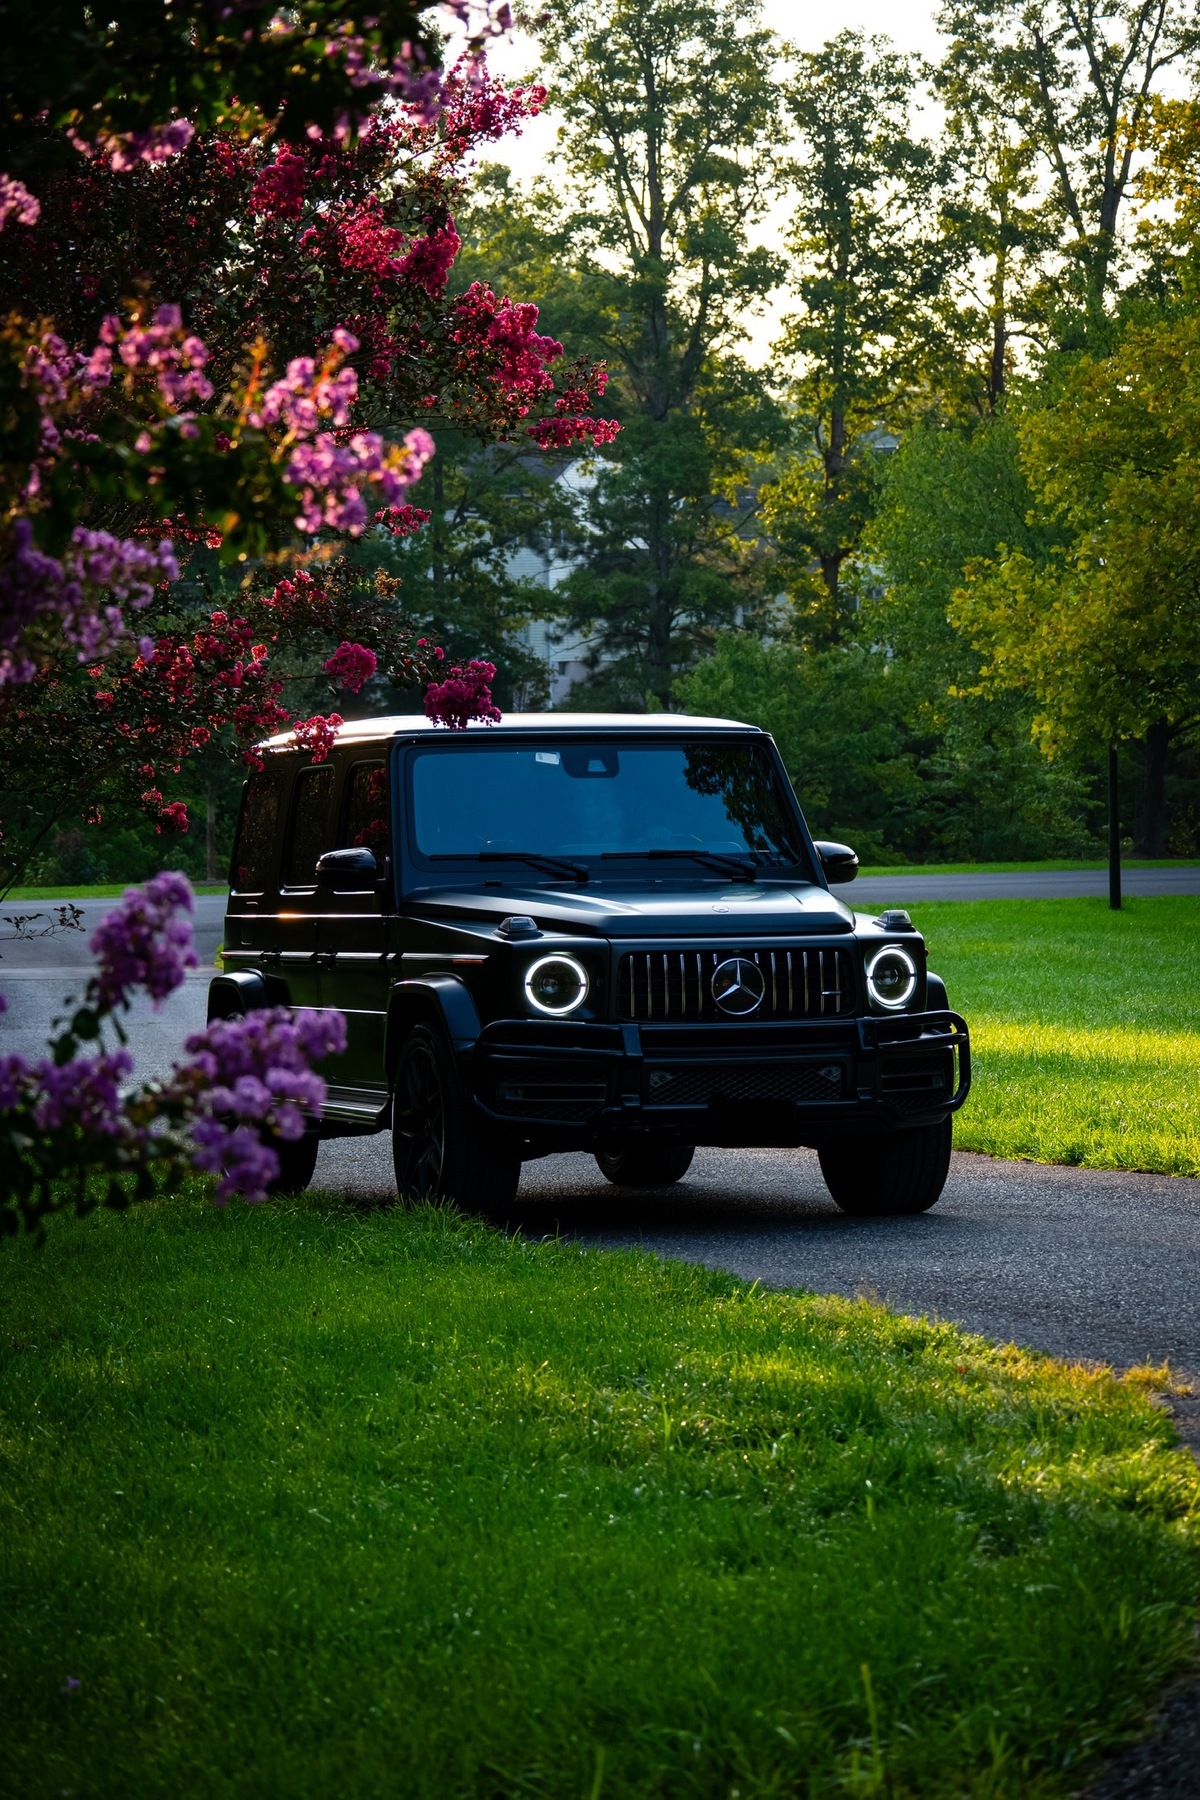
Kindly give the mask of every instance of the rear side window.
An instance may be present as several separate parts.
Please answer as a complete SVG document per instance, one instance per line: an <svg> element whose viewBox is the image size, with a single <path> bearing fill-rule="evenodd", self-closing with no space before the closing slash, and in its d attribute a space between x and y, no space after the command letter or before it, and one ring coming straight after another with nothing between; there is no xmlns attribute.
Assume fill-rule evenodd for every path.
<svg viewBox="0 0 1200 1800"><path fill-rule="evenodd" d="M332 765L325 764L299 772L294 792L291 829L285 861L284 883L289 886L312 886L315 882L316 863L320 855L331 847L328 825L333 782Z"/></svg>
<svg viewBox="0 0 1200 1800"><path fill-rule="evenodd" d="M270 884L273 873L273 856L279 812L279 782L274 772L263 771L252 775L246 785L238 833L231 864L231 887L238 892L263 892Z"/></svg>
<svg viewBox="0 0 1200 1800"><path fill-rule="evenodd" d="M372 849L378 861L391 852L391 831L389 811L387 770L384 761L358 763L352 767L347 784L346 806L342 842L345 847L366 847Z"/></svg>

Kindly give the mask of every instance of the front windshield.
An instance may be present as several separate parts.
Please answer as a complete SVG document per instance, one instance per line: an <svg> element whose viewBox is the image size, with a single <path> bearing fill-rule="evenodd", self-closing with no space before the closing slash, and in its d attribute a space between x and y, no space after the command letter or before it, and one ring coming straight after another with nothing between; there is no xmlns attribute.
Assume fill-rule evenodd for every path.
<svg viewBox="0 0 1200 1800"><path fill-rule="evenodd" d="M681 871L704 866L702 858L809 870L792 806L764 744L752 742L721 743L713 740L629 742L550 737L526 745L485 739L418 749L411 758L411 815L414 852L421 860L493 859L509 854L582 865L592 873L619 873L622 859L678 861Z"/></svg>

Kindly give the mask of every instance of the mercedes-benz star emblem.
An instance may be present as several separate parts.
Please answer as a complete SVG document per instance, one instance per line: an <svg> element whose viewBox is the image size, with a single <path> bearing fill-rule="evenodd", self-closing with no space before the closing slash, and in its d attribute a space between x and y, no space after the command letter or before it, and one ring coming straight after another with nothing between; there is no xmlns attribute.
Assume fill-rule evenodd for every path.
<svg viewBox="0 0 1200 1800"><path fill-rule="evenodd" d="M719 964L711 978L711 991L715 1002L722 1011L737 1016L746 1016L754 1012L761 1004L765 991L764 977L756 963L744 957L732 957Z"/></svg>

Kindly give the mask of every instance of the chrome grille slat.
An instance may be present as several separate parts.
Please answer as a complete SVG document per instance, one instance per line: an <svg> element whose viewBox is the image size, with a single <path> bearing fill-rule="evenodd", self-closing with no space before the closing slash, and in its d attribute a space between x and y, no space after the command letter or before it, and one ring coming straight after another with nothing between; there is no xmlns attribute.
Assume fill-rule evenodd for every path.
<svg viewBox="0 0 1200 1800"><path fill-rule="evenodd" d="M619 967L617 985L623 1019L650 1022L689 1020L712 1022L734 1022L717 1008L711 993L711 977L721 961L740 955L755 963L763 975L765 992L761 1005L744 1019L747 1023L811 1017L843 1017L854 1011L855 986L849 950L838 947L751 949L733 944L706 951L626 952Z"/></svg>

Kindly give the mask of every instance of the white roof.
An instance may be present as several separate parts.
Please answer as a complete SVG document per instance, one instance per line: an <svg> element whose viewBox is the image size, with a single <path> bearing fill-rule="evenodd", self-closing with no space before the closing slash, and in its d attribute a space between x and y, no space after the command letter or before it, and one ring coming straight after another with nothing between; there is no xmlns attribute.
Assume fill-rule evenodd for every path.
<svg viewBox="0 0 1200 1800"><path fill-rule="evenodd" d="M549 713L507 713L499 724L489 725L479 720L468 725L467 732L501 734L511 731L559 731L668 730L674 732L697 730L758 730L742 721L677 714L585 713L553 712ZM436 734L449 738L462 736L419 715L392 715L348 721L335 733L338 743L414 734ZM285 748L295 745L295 734L290 730L265 740L261 748Z"/></svg>

